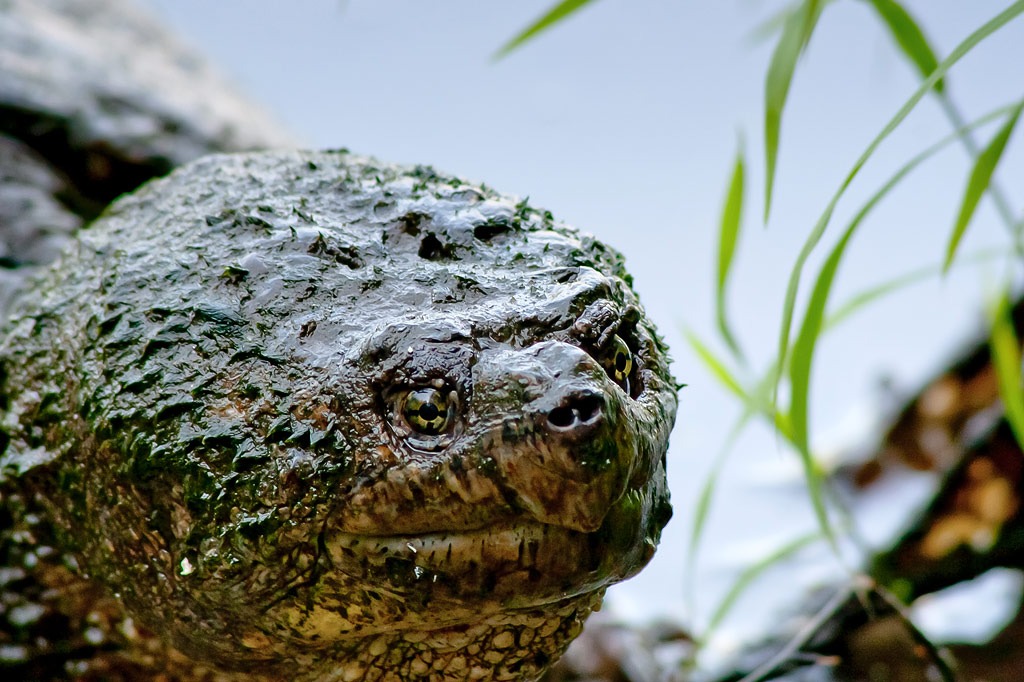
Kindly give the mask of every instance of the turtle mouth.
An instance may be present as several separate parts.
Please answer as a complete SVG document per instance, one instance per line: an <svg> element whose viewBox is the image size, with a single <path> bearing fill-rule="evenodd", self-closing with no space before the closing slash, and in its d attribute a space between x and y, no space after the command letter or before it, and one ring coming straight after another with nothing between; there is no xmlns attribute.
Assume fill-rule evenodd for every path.
<svg viewBox="0 0 1024 682"><path fill-rule="evenodd" d="M580 574L599 573L604 551L600 536L530 521L517 523L503 523L471 531L438 532L404 536L368 536L340 532L326 535L325 544L335 568L370 583L385 585L398 592L419 594L423 598L435 602L438 598L462 601L498 600L506 607L528 606L554 598L562 598L592 590L591 580L579 580Z"/></svg>
<svg viewBox="0 0 1024 682"><path fill-rule="evenodd" d="M526 608L590 592L635 574L650 558L657 538L646 532L651 521L642 490L613 504L602 526L591 533L531 520L504 521L473 530L434 531L420 534L374 535L327 530L322 539L333 569L402 597L423 603L485 606L487 602L502 610Z"/></svg>

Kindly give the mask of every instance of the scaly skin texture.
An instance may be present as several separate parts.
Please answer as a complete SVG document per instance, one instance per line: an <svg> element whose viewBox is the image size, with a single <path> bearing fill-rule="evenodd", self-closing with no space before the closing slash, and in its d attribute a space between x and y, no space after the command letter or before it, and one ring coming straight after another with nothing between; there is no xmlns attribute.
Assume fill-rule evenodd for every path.
<svg viewBox="0 0 1024 682"><path fill-rule="evenodd" d="M149 647L149 664L173 671L181 658L234 680L534 680L560 655L609 585L634 574L650 559L669 511L663 461L677 403L663 345L640 308L617 253L525 204L423 167L398 167L333 151L208 156L116 202L20 302L0 342L1 486L17 545L30 525L77 569L76 589L118 596L132 622L157 637L113 636L115 648ZM439 401L440 413L409 412L423 395Z"/></svg>

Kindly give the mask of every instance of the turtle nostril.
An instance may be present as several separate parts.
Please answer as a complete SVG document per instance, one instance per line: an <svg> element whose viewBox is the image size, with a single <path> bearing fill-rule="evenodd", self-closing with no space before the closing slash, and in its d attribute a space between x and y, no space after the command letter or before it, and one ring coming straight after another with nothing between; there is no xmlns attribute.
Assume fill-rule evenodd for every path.
<svg viewBox="0 0 1024 682"><path fill-rule="evenodd" d="M577 418L570 407L560 407L551 411L548 416L548 423L559 428L569 428Z"/></svg>
<svg viewBox="0 0 1024 682"><path fill-rule="evenodd" d="M581 432L589 429L601 421L604 408L604 400L600 395L588 392L568 396L562 401L562 405L550 411L547 416L547 424L556 430L564 432Z"/></svg>
<svg viewBox="0 0 1024 682"><path fill-rule="evenodd" d="M603 406L603 401L598 395L584 395L576 400L573 409L581 422L587 423L600 416Z"/></svg>

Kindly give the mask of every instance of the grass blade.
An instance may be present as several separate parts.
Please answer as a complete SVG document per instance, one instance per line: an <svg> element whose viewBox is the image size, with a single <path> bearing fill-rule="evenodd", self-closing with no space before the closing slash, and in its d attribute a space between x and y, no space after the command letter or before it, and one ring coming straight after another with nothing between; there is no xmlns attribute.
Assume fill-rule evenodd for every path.
<svg viewBox="0 0 1024 682"><path fill-rule="evenodd" d="M688 341L701 360L722 385L739 398L746 405L750 405L751 401L747 393L739 382L726 367L700 339L692 330L684 330L685 335Z"/></svg>
<svg viewBox="0 0 1024 682"><path fill-rule="evenodd" d="M809 457L808 430L808 402L810 371L816 344L822 329L826 304L837 269L845 249L857 226L870 208L870 205L850 224L822 267L811 295L802 325L794 343L790 363L791 404L789 412L794 441L803 456Z"/></svg>
<svg viewBox="0 0 1024 682"><path fill-rule="evenodd" d="M923 82L862 153L826 207L804 244L794 264L786 290L779 336L777 363L779 368L783 367L789 351L789 339L796 298L804 264L822 236L838 201L859 171L881 143L892 133L940 78L957 62L978 44L1024 11L1024 0L1018 0L998 15L973 32L950 53ZM776 376L776 384L782 373Z"/></svg>
<svg viewBox="0 0 1024 682"><path fill-rule="evenodd" d="M956 250L977 207L982 195L988 187L995 169L1024 107L1024 101L1015 109L1009 118L990 143L979 155L971 172L955 225L947 247L943 271L948 271L954 257Z"/></svg>
<svg viewBox="0 0 1024 682"><path fill-rule="evenodd" d="M718 605L711 617L700 639L699 647L708 641L714 632L731 610L736 601L749 586L767 569L792 556L821 537L819 533L811 533L800 537L784 545L757 562L745 568Z"/></svg>
<svg viewBox="0 0 1024 682"><path fill-rule="evenodd" d="M692 564L697 552L703 532L718 476L722 468L727 461L733 445L754 414L748 408L740 416L731 428L719 452L716 456L710 472L702 488L695 508L688 557L688 563Z"/></svg>
<svg viewBox="0 0 1024 682"><path fill-rule="evenodd" d="M902 289L937 275L941 273L941 267L929 266L891 279L866 289L851 297L827 316L824 322L824 330L828 330L840 324L856 312L870 304L888 295L893 294Z"/></svg>
<svg viewBox="0 0 1024 682"><path fill-rule="evenodd" d="M822 532L832 546L837 549L835 537L829 521L825 503L821 473L810 451L808 432L808 411L811 368L815 346L823 325L824 313L833 280L843 253L857 226L869 210L870 205L852 222L823 265L812 293L801 329L794 344L790 364L791 403L789 416L792 438L801 459L813 508Z"/></svg>
<svg viewBox="0 0 1024 682"><path fill-rule="evenodd" d="M868 288L851 297L827 316L824 322L823 331L827 331L840 324L855 313L875 301L887 295L895 293L901 289L921 282L932 277L936 277L942 273L942 264L922 268L896 277ZM1009 256L1005 248L999 248L982 251L960 259L958 264L987 262Z"/></svg>
<svg viewBox="0 0 1024 682"><path fill-rule="evenodd" d="M773 53L766 76L764 96L765 118L764 124L766 172L764 223L768 222L770 212L782 117L796 64L808 41L820 12L819 0L806 0L786 18L781 35Z"/></svg>
<svg viewBox="0 0 1024 682"><path fill-rule="evenodd" d="M797 0L776 11L756 25L746 36L746 40L754 44L759 44L767 41L782 31L789 16L800 9L803 0ZM819 15L824 7L837 0L819 0Z"/></svg>
<svg viewBox="0 0 1024 682"><path fill-rule="evenodd" d="M493 55L492 60L497 61L539 34L566 18L591 2L593 0L563 0L525 29L506 43Z"/></svg>
<svg viewBox="0 0 1024 682"><path fill-rule="evenodd" d="M716 487L718 476L721 470L720 462L725 459L725 455L720 453L715 462L703 486L694 510L694 520L691 530L691 534L687 559L688 566L695 564L696 558L714 491ZM728 447L733 439L730 437L727 441L727 445L723 449L723 453L728 452ZM692 575L693 571L688 569L688 574Z"/></svg>
<svg viewBox="0 0 1024 682"><path fill-rule="evenodd" d="M1022 386L1021 345L1015 334L1013 323L1010 317L1010 302L1004 293L993 310L990 344L992 349L993 361L998 381L999 393L1004 405L1005 415L1018 443L1024 448L1024 386Z"/></svg>
<svg viewBox="0 0 1024 682"><path fill-rule="evenodd" d="M868 201L859 211L855 219L858 223L873 206L879 202L909 172L935 154L974 129L988 123L997 118L1011 113L1018 107L1024 104L1024 99L1016 103L1005 105L991 111L969 123L960 126L956 131L927 148L910 160L889 179ZM925 268L899 277L866 290L853 297L828 316L824 323L824 328L831 328L860 308L890 292L932 276L941 272L941 266ZM999 255L1003 252L985 252L974 256L971 260L987 260Z"/></svg>
<svg viewBox="0 0 1024 682"><path fill-rule="evenodd" d="M916 67L922 77L928 76L936 66L936 57L923 32L907 11L896 0L870 0L876 9L905 54ZM997 183L991 182L988 188L1000 217L1013 236L1018 253L1024 254L1024 244L1021 240L1021 227L1017 226L1011 206L1004 193ZM944 82L942 78L935 83L934 88L945 113L955 127L963 127L963 119L944 87ZM971 135L964 135L961 140L972 159L976 159L979 153Z"/></svg>
<svg viewBox="0 0 1024 682"><path fill-rule="evenodd" d="M1018 104L1001 107L983 116L942 139L918 154L905 164L882 185L859 210L847 227L841 239L830 253L819 274L812 292L801 328L793 345L789 368L792 397L790 411L790 421L795 445L803 452L808 448L807 410L809 390L810 369L817 341L824 326L825 311L834 276L849 240L862 222L878 203L886 196L913 170L936 153L960 138L964 132L988 122L1000 115L1018 113L1024 104L1022 99Z"/></svg>
<svg viewBox="0 0 1024 682"><path fill-rule="evenodd" d="M756 413L761 415L772 424L778 433L792 443L793 440L789 417L778 410L773 399L773 391L775 379L778 372L777 366L773 363L757 383L751 390L752 406Z"/></svg>
<svg viewBox="0 0 1024 682"><path fill-rule="evenodd" d="M741 227L745 177L743 144L740 140L733 171L723 209L720 226L716 298L716 313L719 330L728 347L738 359L742 359L743 355L729 326L726 311L726 286Z"/></svg>
<svg viewBox="0 0 1024 682"><path fill-rule="evenodd" d="M919 25L900 3L893 0L869 0L908 59L916 66L922 78L926 78L934 71L938 64L937 58ZM944 82L941 78L934 82L934 89L941 93L944 89Z"/></svg>
<svg viewBox="0 0 1024 682"><path fill-rule="evenodd" d="M720 450L716 456L710 472L702 487L695 507L686 564L686 593L690 613L695 613L695 568L699 553L699 549L718 478L731 453L735 442L753 416L753 411L747 408L740 416L730 430Z"/></svg>
<svg viewBox="0 0 1024 682"><path fill-rule="evenodd" d="M797 2L792 2L775 12L755 26L748 36L748 40L756 44L765 42L776 35L782 32L788 19L797 11L798 11L803 0L797 0Z"/></svg>
<svg viewBox="0 0 1024 682"><path fill-rule="evenodd" d="M958 139L964 131L958 130L917 155L897 171L860 209L848 225L840 240L833 248L821 269L814 285L801 326L793 345L789 368L791 395L789 418L792 440L801 458L814 510L824 535L834 547L835 542L825 506L820 474L811 454L809 443L809 397L811 369L817 342L824 327L825 313L834 278L846 248L854 233L874 207L914 169L937 152ZM992 118L991 114L971 124L976 126ZM1006 107L996 111L1006 111Z"/></svg>

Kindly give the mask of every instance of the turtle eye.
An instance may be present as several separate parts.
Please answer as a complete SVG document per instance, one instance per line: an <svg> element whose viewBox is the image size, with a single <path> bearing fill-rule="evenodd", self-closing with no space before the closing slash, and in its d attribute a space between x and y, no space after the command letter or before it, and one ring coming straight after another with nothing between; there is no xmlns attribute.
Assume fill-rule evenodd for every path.
<svg viewBox="0 0 1024 682"><path fill-rule="evenodd" d="M402 407L402 416L413 430L424 435L437 435L445 431L450 419L450 408L449 399L446 394L439 390L431 387L425 387L411 391L405 396Z"/></svg>
<svg viewBox="0 0 1024 682"><path fill-rule="evenodd" d="M616 335L604 356L601 363L610 377L628 394L630 393L630 379L633 373L634 364L632 351L623 339Z"/></svg>

